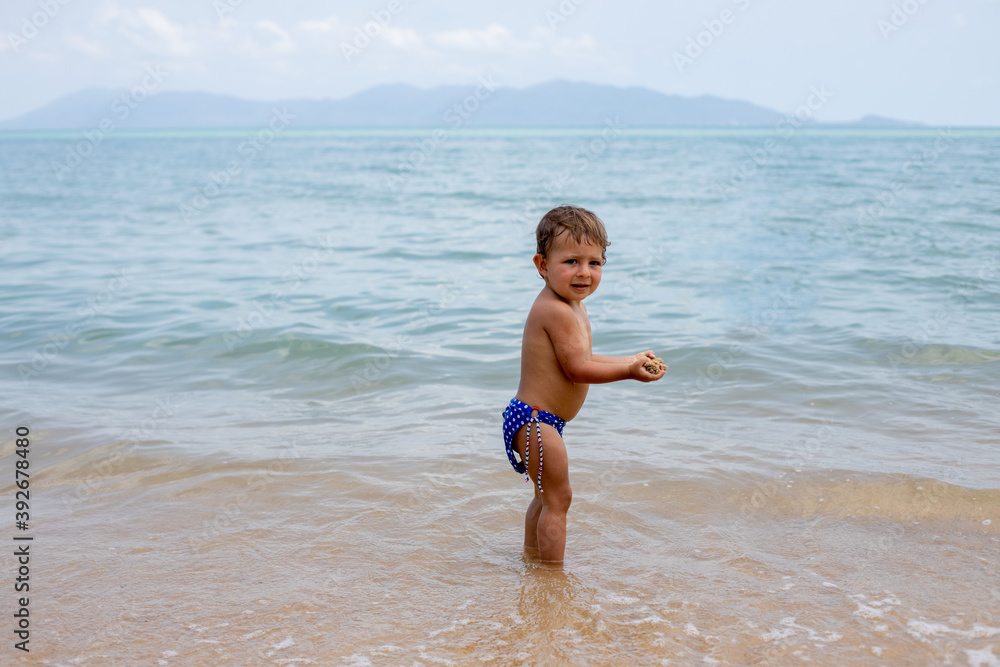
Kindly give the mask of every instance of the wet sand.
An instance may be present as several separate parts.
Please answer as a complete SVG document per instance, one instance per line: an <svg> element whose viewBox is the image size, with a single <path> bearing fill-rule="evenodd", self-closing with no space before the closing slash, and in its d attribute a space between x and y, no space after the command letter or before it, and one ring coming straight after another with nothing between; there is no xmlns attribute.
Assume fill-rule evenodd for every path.
<svg viewBox="0 0 1000 667"><path fill-rule="evenodd" d="M391 461L362 457L326 459L276 458L251 464L165 454L125 459L116 474L96 478L92 475L105 452L52 469L39 489L41 523L35 538L37 585L32 657L56 664L347 664L727 664L990 665L1000 638L1000 494L907 477L839 472L789 474L787 481L734 474L702 479L673 479L669 471L625 461L612 468L579 462L575 466L566 569L555 573L525 559L520 547L521 518L531 492L491 456L469 455L446 462L402 457Z"/></svg>

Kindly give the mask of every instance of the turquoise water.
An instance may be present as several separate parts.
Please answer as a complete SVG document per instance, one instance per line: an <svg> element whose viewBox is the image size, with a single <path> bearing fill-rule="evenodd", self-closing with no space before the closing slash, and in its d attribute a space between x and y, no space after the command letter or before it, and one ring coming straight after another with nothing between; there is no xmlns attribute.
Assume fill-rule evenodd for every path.
<svg viewBox="0 0 1000 667"><path fill-rule="evenodd" d="M248 500L222 528L195 533L239 546L276 511L336 532L336 521L294 509L308 496L321 507L340 497L363 513L422 502L431 516L419 530L404 517L370 524L364 536L400 535L417 549L441 521L459 520L432 499L492 489L501 502L484 504L467 529L484 541L504 538L490 557L507 569L518 546L522 488L502 453L499 413L518 385L520 330L540 283L531 263L534 224L546 209L566 201L586 206L603 217L612 242L601 288L588 302L597 353L618 356L652 348L671 368L661 383L598 385L566 432L572 470L581 473L570 518L570 551L597 577L611 526L620 521L643 538L635 558L633 589L655 557L657 534L642 512L671 508L670 533L701 530L696 517L713 506L713 526L746 531L763 545L798 521L866 515L879 525L849 526L856 549L830 556L841 567L909 540L922 545L911 518L931 516L944 535L978 536L977 547L948 541L964 559L954 599L900 621L897 643L904 657L921 648L936 659L982 649L979 635L948 617L1000 612L997 577L975 569L995 556L1000 490L1000 333L1000 132L991 130L801 131L791 136L760 130L666 131L448 131L287 131L267 143L250 144L249 131L124 133L91 145L74 133L0 134L0 368L0 424L29 426L38 440L39 532L48 528L53 551L101 502L116 508L123 549L137 549L127 536L157 515L147 501L216 504L257 467L279 464L283 482L264 487L268 511ZM377 650L349 632L331 646L347 661ZM408 628L393 640L399 661L417 660L418 651ZM372 579L349 558L328 564L345 578ZM738 588L722 584L705 592L708 604L739 598ZM627 486L637 480L686 493L648 496ZM69 635L85 631L53 609L48 622ZM949 623L953 633L914 631L912 623ZM872 637L841 630L862 656ZM66 589L82 585L83 570L53 580ZM592 582L600 596L646 599ZM929 505L911 496L920 485L938 490ZM797 632L794 620L771 638L778 644ZM912 584L914 593L942 579L929 573ZM430 595L443 610L466 599ZM62 660L86 653L83 640L61 654ZM614 515L616 501L638 507L635 514ZM960 601L976 590L988 596L968 608ZM493 515L501 505L514 512L501 522ZM740 662L692 645L701 655ZM173 594L163 581L151 597ZM80 164L60 168L75 150ZM339 482L313 481L323 470Z"/></svg>
<svg viewBox="0 0 1000 667"><path fill-rule="evenodd" d="M158 426L168 440L195 428L201 449L226 450L239 438L242 456L291 419L309 446L337 448L328 427L381 452L462 449L457 431L486 424L517 384L520 327L540 283L531 266L533 224L550 205L571 200L604 217L612 240L604 285L591 301L596 351L619 355L651 347L672 363L667 381L650 387L627 384L595 388L579 429L592 438L620 430L631 412L669 415L670 428L741 435L759 449L749 467L770 468L786 446L829 421L831 445L816 455L818 465L913 473L989 486L996 483L994 410L1000 355L997 310L1000 134L967 130L921 170L904 174L902 165L935 145L936 132L872 133L805 132L782 143L726 200L717 189L770 136L761 132L630 132L592 148L593 132L470 132L447 135L415 170L397 168L430 132L289 132L258 152L229 184L216 189L212 177L240 155L240 133L133 135L100 143L82 165L59 181L51 167L77 136L5 137L2 142L4 403L12 416L89 433L121 430L167 395L183 414ZM857 212L897 182L905 188L879 216L859 222ZM388 405L409 437L385 440L373 428ZM675 460L652 431L624 445ZM696 475L713 462L680 460ZM203 190L210 194L201 210L192 203ZM387 177L402 174L402 184L387 187Z"/></svg>

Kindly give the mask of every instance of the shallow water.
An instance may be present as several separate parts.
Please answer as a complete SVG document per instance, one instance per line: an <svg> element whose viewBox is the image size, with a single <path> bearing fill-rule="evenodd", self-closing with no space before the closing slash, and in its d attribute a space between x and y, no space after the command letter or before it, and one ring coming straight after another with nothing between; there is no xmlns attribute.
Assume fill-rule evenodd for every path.
<svg viewBox="0 0 1000 667"><path fill-rule="evenodd" d="M998 396L999 132L963 130L930 160L938 132L803 132L783 141L755 173L735 180L732 173L772 135L761 131L630 131L595 151L595 132L453 132L414 170L398 166L427 137L421 132L289 132L216 191L209 184L244 139L240 133L126 134L106 142L60 182L51 166L77 138L67 135L0 135L0 305L3 497L13 498L14 426L32 430L33 657L49 664L707 664L994 664L1000 657ZM597 352L620 355L652 347L671 367L663 382L594 386L580 415L565 428L574 493L565 572L544 571L521 556L521 522L531 489L506 465L498 415L516 388L521 326L540 281L533 275L531 231L539 213L562 200L584 204L603 216L612 241L603 285L588 301ZM195 216L182 210L209 192Z"/></svg>
<svg viewBox="0 0 1000 667"><path fill-rule="evenodd" d="M780 664L809 660L824 664L978 664L970 657L994 644L998 634L997 525L1000 491L973 491L934 480L833 471L768 479L745 475L680 480L674 471L632 461L606 466L574 461L573 480L580 492L571 511L569 561L564 573L543 570L519 556L519 525L529 492L484 454L457 455L438 465L426 457L359 456L304 459L289 450L280 458L248 462L156 456L136 457L109 482L62 505L55 487L43 486L45 522L33 545L46 555L37 575L43 582L35 631L48 644L37 653L62 665L68 655L87 664L164 660L186 664L302 661L315 664L660 664ZM80 461L75 471L53 472L62 482L81 484L88 466Z"/></svg>

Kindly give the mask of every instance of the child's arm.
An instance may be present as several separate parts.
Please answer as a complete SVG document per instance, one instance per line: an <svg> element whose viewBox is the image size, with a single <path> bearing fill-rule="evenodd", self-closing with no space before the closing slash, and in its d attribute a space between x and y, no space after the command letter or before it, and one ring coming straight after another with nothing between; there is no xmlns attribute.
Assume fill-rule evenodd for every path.
<svg viewBox="0 0 1000 667"><path fill-rule="evenodd" d="M633 362L636 356L643 356L645 364L645 359L656 359L655 354L651 351L648 351L627 357L609 357L595 354L591 355L591 360L598 362L598 363L629 364Z"/></svg>
<svg viewBox="0 0 1000 667"><path fill-rule="evenodd" d="M601 355L591 354L591 360L598 363L617 364L627 364L632 362L635 357L609 357Z"/></svg>
<svg viewBox="0 0 1000 667"><path fill-rule="evenodd" d="M553 346L558 361L564 373L571 382L585 384L599 384L631 379L647 382L660 379L664 373L651 374L643 366L647 358L644 354L623 358L619 361L603 362L593 359L585 340L581 334L578 320L569 309L554 307L546 313L548 321L545 327Z"/></svg>

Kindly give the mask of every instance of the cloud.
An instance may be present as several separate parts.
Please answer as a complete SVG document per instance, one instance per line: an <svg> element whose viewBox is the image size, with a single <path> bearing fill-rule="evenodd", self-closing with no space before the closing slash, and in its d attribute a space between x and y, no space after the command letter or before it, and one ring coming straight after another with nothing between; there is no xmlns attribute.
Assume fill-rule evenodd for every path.
<svg viewBox="0 0 1000 667"><path fill-rule="evenodd" d="M267 33L273 37L270 41L270 47L274 53L289 53L296 50L296 43L286 31L275 22L268 20L258 20L255 24L256 28Z"/></svg>
<svg viewBox="0 0 1000 667"><path fill-rule="evenodd" d="M382 33L391 46L401 49L421 48L423 42L416 32L411 28L400 29L387 26Z"/></svg>
<svg viewBox="0 0 1000 667"><path fill-rule="evenodd" d="M168 19L156 9L148 7L140 7L135 10L135 13L143 24L153 33L157 36L169 55L175 57L186 57L194 54L194 46L184 36L184 31Z"/></svg>
<svg viewBox="0 0 1000 667"><path fill-rule="evenodd" d="M468 51L498 51L511 53L516 52L533 51L539 48L539 44L535 42L518 41L507 28L499 24L494 23L481 30L471 29L462 29L440 32L433 34L431 39L435 45L445 48Z"/></svg>
<svg viewBox="0 0 1000 667"><path fill-rule="evenodd" d="M562 38L554 42L551 47L552 54L565 62L573 64L582 62L599 63L607 62L606 58L599 54L596 40L588 32L574 38Z"/></svg>
<svg viewBox="0 0 1000 667"><path fill-rule="evenodd" d="M334 16L324 20L303 21L288 28L267 17L247 22L231 15L216 23L205 20L183 23L175 22L153 7L120 8L114 0L104 0L95 16L95 26L101 27L88 33L89 40L70 33L65 39L66 47L94 58L104 58L130 50L141 56L173 61L175 68L187 67L205 74L212 71L211 63L218 62L215 57L234 56L249 59L266 68L287 67L287 63L277 63L276 57L287 57L302 51L295 36L315 35L318 40L323 38L322 30L340 27ZM132 49L123 49L120 43L116 46L116 37L123 37L131 43Z"/></svg>
<svg viewBox="0 0 1000 667"><path fill-rule="evenodd" d="M105 24L117 18L121 15L121 10L116 1L114 0L103 0L97 7L95 11L95 15L98 23Z"/></svg>
<svg viewBox="0 0 1000 667"><path fill-rule="evenodd" d="M348 29L348 26L339 20L337 16L332 15L324 19L309 19L301 21L296 24L296 29L306 32L317 33L341 32Z"/></svg>
<svg viewBox="0 0 1000 667"><path fill-rule="evenodd" d="M96 59L105 59L110 57L112 53L106 46L97 41L89 40L75 33L70 32L65 35L63 39L64 43L70 48L77 52L82 53Z"/></svg>

